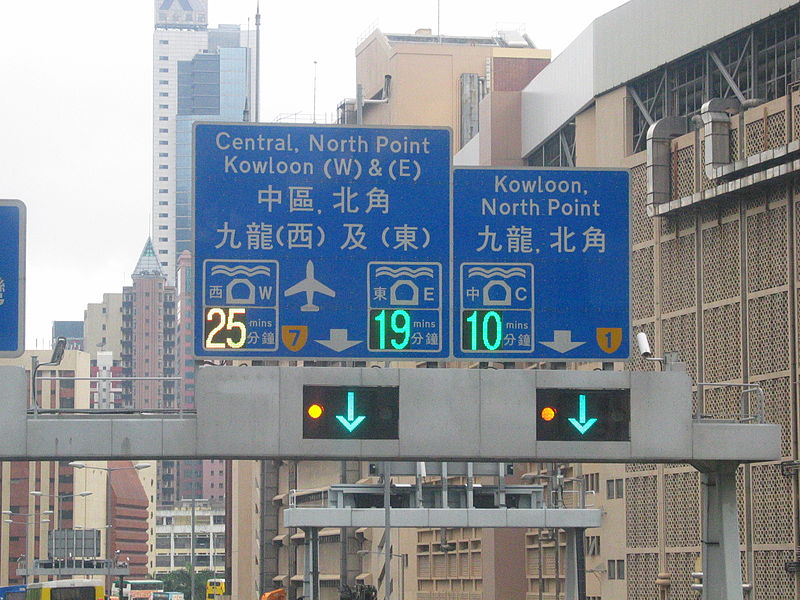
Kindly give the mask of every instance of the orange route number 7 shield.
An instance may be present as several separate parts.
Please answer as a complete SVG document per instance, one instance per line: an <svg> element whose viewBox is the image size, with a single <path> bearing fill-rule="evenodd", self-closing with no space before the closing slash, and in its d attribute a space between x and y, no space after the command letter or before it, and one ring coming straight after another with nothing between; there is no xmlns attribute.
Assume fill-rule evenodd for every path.
<svg viewBox="0 0 800 600"><path fill-rule="evenodd" d="M622 342L622 328L614 327L616 328L596 328L596 339L600 348L605 352L610 354L615 352L620 346Z"/></svg>
<svg viewBox="0 0 800 600"><path fill-rule="evenodd" d="M284 346L293 352L297 352L303 348L306 344L308 339L308 326L281 326L281 338Z"/></svg>

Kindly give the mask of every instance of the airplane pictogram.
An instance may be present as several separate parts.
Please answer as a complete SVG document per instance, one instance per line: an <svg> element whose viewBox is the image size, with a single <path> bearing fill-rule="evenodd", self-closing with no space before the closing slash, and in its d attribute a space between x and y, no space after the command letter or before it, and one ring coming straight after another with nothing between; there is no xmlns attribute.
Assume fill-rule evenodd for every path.
<svg viewBox="0 0 800 600"><path fill-rule="evenodd" d="M285 290L284 295L288 296L304 292L306 295L306 303L299 309L303 312L316 312L320 310L318 306L313 303L314 294L318 293L335 298L335 291L323 284L314 277L314 264L310 259L306 266L306 277L301 281Z"/></svg>

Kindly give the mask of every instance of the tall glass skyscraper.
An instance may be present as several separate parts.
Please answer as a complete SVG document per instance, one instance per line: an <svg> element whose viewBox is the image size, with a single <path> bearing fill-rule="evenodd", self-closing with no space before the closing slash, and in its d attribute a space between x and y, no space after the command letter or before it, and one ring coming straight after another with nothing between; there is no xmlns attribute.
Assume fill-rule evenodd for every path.
<svg viewBox="0 0 800 600"><path fill-rule="evenodd" d="M152 239L155 258L170 287L176 285L178 263L182 252L191 249L192 185L192 128L195 121L242 121L253 101L255 88L255 32L242 30L239 25L221 25L217 28L208 28L208 0L155 0L155 25L153 41L153 188ZM158 468L158 501L160 505L169 505L182 498L214 497L222 500L224 479L222 467L205 468L201 461L162 460ZM175 367L183 379L178 388L178 403L187 409L193 406L194 363L191 342L186 342L184 334L178 334L175 349ZM176 325L179 332L185 331L192 317L191 294L182 290ZM184 259L184 271L191 272L191 264ZM204 485L213 488L214 494L205 494Z"/></svg>
<svg viewBox="0 0 800 600"><path fill-rule="evenodd" d="M252 104L255 87L255 32L243 30L237 25L222 25L213 29L208 28L208 0L155 0L155 26L153 44L153 184L152 239L158 258L171 286L175 283L177 258L181 252L191 248L191 156L192 124L196 121L243 121L246 109Z"/></svg>

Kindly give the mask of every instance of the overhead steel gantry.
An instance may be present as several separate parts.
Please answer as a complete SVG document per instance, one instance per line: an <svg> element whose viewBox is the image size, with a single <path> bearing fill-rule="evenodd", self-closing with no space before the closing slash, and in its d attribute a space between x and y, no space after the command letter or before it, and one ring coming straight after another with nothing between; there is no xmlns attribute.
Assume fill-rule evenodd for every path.
<svg viewBox="0 0 800 600"><path fill-rule="evenodd" d="M27 381L22 367L0 367L0 460L131 459L165 458L184 459L220 458L239 459L291 458L304 459L480 461L688 462L696 465L720 460L733 463L767 461L780 459L780 426L744 420L692 418L690 380L684 372L644 372L276 367L204 367L197 372L195 395L196 410L174 413L114 411L76 413L70 410L34 413L28 406ZM397 388L399 408L396 437L384 439L357 439L357 428L352 439L304 439L303 388L308 386L369 387ZM629 390L629 431L625 440L609 441L581 437L537 439L537 396L545 396L548 390L590 393L605 390ZM583 412L583 428L594 418L618 418L592 413L591 406ZM582 421L579 405L565 418Z"/></svg>

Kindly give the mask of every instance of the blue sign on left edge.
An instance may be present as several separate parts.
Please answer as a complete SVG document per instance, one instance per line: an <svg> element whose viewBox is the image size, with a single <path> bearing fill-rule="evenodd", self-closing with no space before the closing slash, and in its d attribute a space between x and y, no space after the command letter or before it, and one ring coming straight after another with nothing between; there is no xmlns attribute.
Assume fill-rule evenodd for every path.
<svg viewBox="0 0 800 600"><path fill-rule="evenodd" d="M450 354L450 198L451 134L449 129L301 125L196 123L194 131L195 353L199 356L337 360L356 359L447 358Z"/></svg>
<svg viewBox="0 0 800 600"><path fill-rule="evenodd" d="M26 207L21 201L0 199L0 240L2 240L2 249L0 253L0 358L12 358L20 356L24 351L25 245Z"/></svg>

